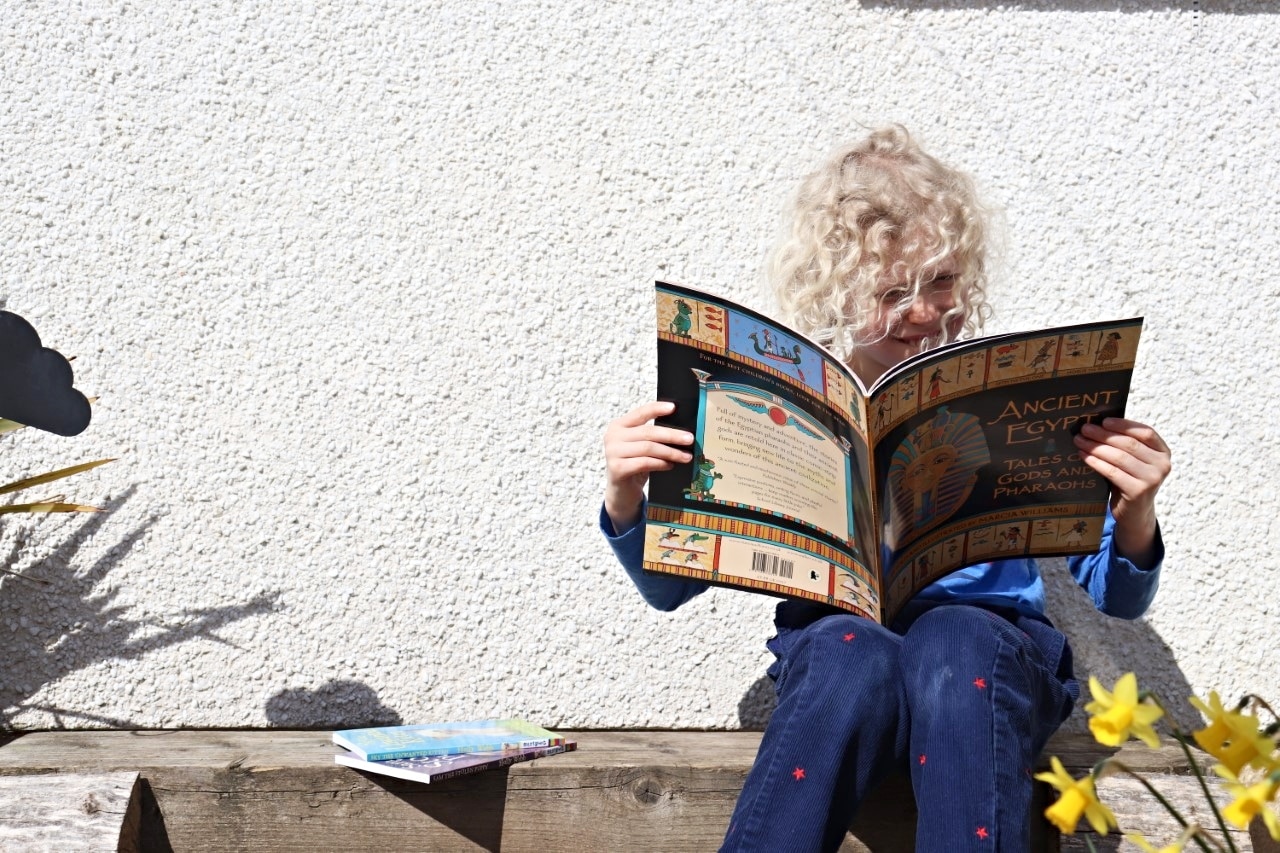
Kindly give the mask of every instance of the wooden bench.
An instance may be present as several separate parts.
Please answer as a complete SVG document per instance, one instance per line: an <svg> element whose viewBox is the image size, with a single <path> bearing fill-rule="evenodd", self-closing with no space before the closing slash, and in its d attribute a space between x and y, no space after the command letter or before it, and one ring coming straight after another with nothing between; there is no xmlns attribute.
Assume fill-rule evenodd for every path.
<svg viewBox="0 0 1280 853"><path fill-rule="evenodd" d="M120 849L196 851L411 851L416 850L567 851L709 851L717 848L761 735L753 732L607 731L572 733L579 751L430 785L365 774L335 764L328 732L260 730L256 731L98 731L29 733L0 748L0 780L6 793L34 786L48 774L138 773L136 822L126 829ZM906 777L888 782L862 810L842 851L911 851L915 811ZM1154 776L1161 791L1201 820L1209 820L1194 779L1176 745L1155 751L1133 744L1121 752L1130 765ZM1127 830L1138 830L1165 844L1176 834L1171 820L1130 780L1105 779L1103 794ZM1078 735L1060 733L1048 747L1078 776L1109 752ZM1060 836L1039 820L1034 844L1037 851L1086 850L1081 836ZM1261 828L1235 835L1240 850L1277 851ZM1097 840L1099 850L1118 850L1117 835ZM1041 784L1038 811L1053 798ZM0 833L14 828L0 810Z"/></svg>
<svg viewBox="0 0 1280 853"><path fill-rule="evenodd" d="M139 775L136 771L98 774L75 774L65 773L19 776L0 776L0 850L73 850L136 851L140 830Z"/></svg>

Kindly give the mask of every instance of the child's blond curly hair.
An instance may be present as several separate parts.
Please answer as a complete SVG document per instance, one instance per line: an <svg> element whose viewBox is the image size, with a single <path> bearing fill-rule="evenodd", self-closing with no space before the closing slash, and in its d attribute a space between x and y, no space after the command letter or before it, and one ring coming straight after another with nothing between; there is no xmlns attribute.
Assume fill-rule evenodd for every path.
<svg viewBox="0 0 1280 853"><path fill-rule="evenodd" d="M907 309L945 264L953 262L955 307L942 318L943 338L925 343L931 347L946 342L948 328L962 318L960 336L978 332L990 311L986 303L987 269L987 212L978 201L972 179L924 152L900 124L876 129L864 140L838 148L824 164L803 181L789 211L787 226L768 263L767 274L782 310L791 323L848 362L876 319L880 292L890 284L905 288L898 307Z"/></svg>

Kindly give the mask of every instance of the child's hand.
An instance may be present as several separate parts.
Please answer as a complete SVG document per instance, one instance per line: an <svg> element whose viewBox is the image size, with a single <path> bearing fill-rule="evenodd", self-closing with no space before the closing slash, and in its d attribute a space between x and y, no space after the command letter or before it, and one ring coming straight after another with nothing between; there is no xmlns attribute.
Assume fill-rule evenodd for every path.
<svg viewBox="0 0 1280 853"><path fill-rule="evenodd" d="M1123 418L1107 418L1100 424L1085 424L1074 440L1084 462L1108 480L1112 484L1111 510L1116 521L1115 542L1118 551L1141 568L1148 568L1154 564L1157 526L1155 499L1158 490L1171 471L1171 455L1169 447L1151 427Z"/></svg>
<svg viewBox="0 0 1280 853"><path fill-rule="evenodd" d="M617 532L625 531L638 522L644 487L651 472L671 469L675 464L689 462L692 458L691 453L669 445L692 445L694 436L686 431L654 425L651 420L674 412L675 404L668 402L655 402L640 406L611 422L604 433L604 447L607 471L607 481L604 502L605 509Z"/></svg>

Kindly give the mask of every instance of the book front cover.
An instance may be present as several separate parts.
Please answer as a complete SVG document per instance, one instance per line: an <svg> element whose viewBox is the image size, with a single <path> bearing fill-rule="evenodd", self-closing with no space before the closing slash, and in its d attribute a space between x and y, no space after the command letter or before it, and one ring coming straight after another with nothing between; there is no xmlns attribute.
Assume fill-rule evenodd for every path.
<svg viewBox="0 0 1280 853"><path fill-rule="evenodd" d="M333 741L364 757L377 760L377 756L409 757L409 752L421 755L441 755L482 750L497 750L513 747L537 747L562 743L563 739L554 733L526 721L518 719L486 719L471 721L420 725L377 727L334 732Z"/></svg>
<svg viewBox="0 0 1280 853"><path fill-rule="evenodd" d="M877 512L883 534L882 586L890 618L907 598L932 581L965 566L1002 559L1091 553L1099 544L1111 484L1079 459L1072 438L1084 423L1124 414L1141 328L1140 318L976 340L939 360L912 367L873 393L870 410L879 497Z"/></svg>

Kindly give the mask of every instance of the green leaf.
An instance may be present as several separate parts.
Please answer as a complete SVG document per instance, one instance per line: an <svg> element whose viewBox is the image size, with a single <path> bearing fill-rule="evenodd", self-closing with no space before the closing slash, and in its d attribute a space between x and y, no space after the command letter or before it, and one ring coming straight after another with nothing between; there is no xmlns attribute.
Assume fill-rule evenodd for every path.
<svg viewBox="0 0 1280 853"><path fill-rule="evenodd" d="M12 482L0 487L0 494L15 492L38 485L55 481L99 466L115 460L115 458L107 458L81 464Z"/></svg>

